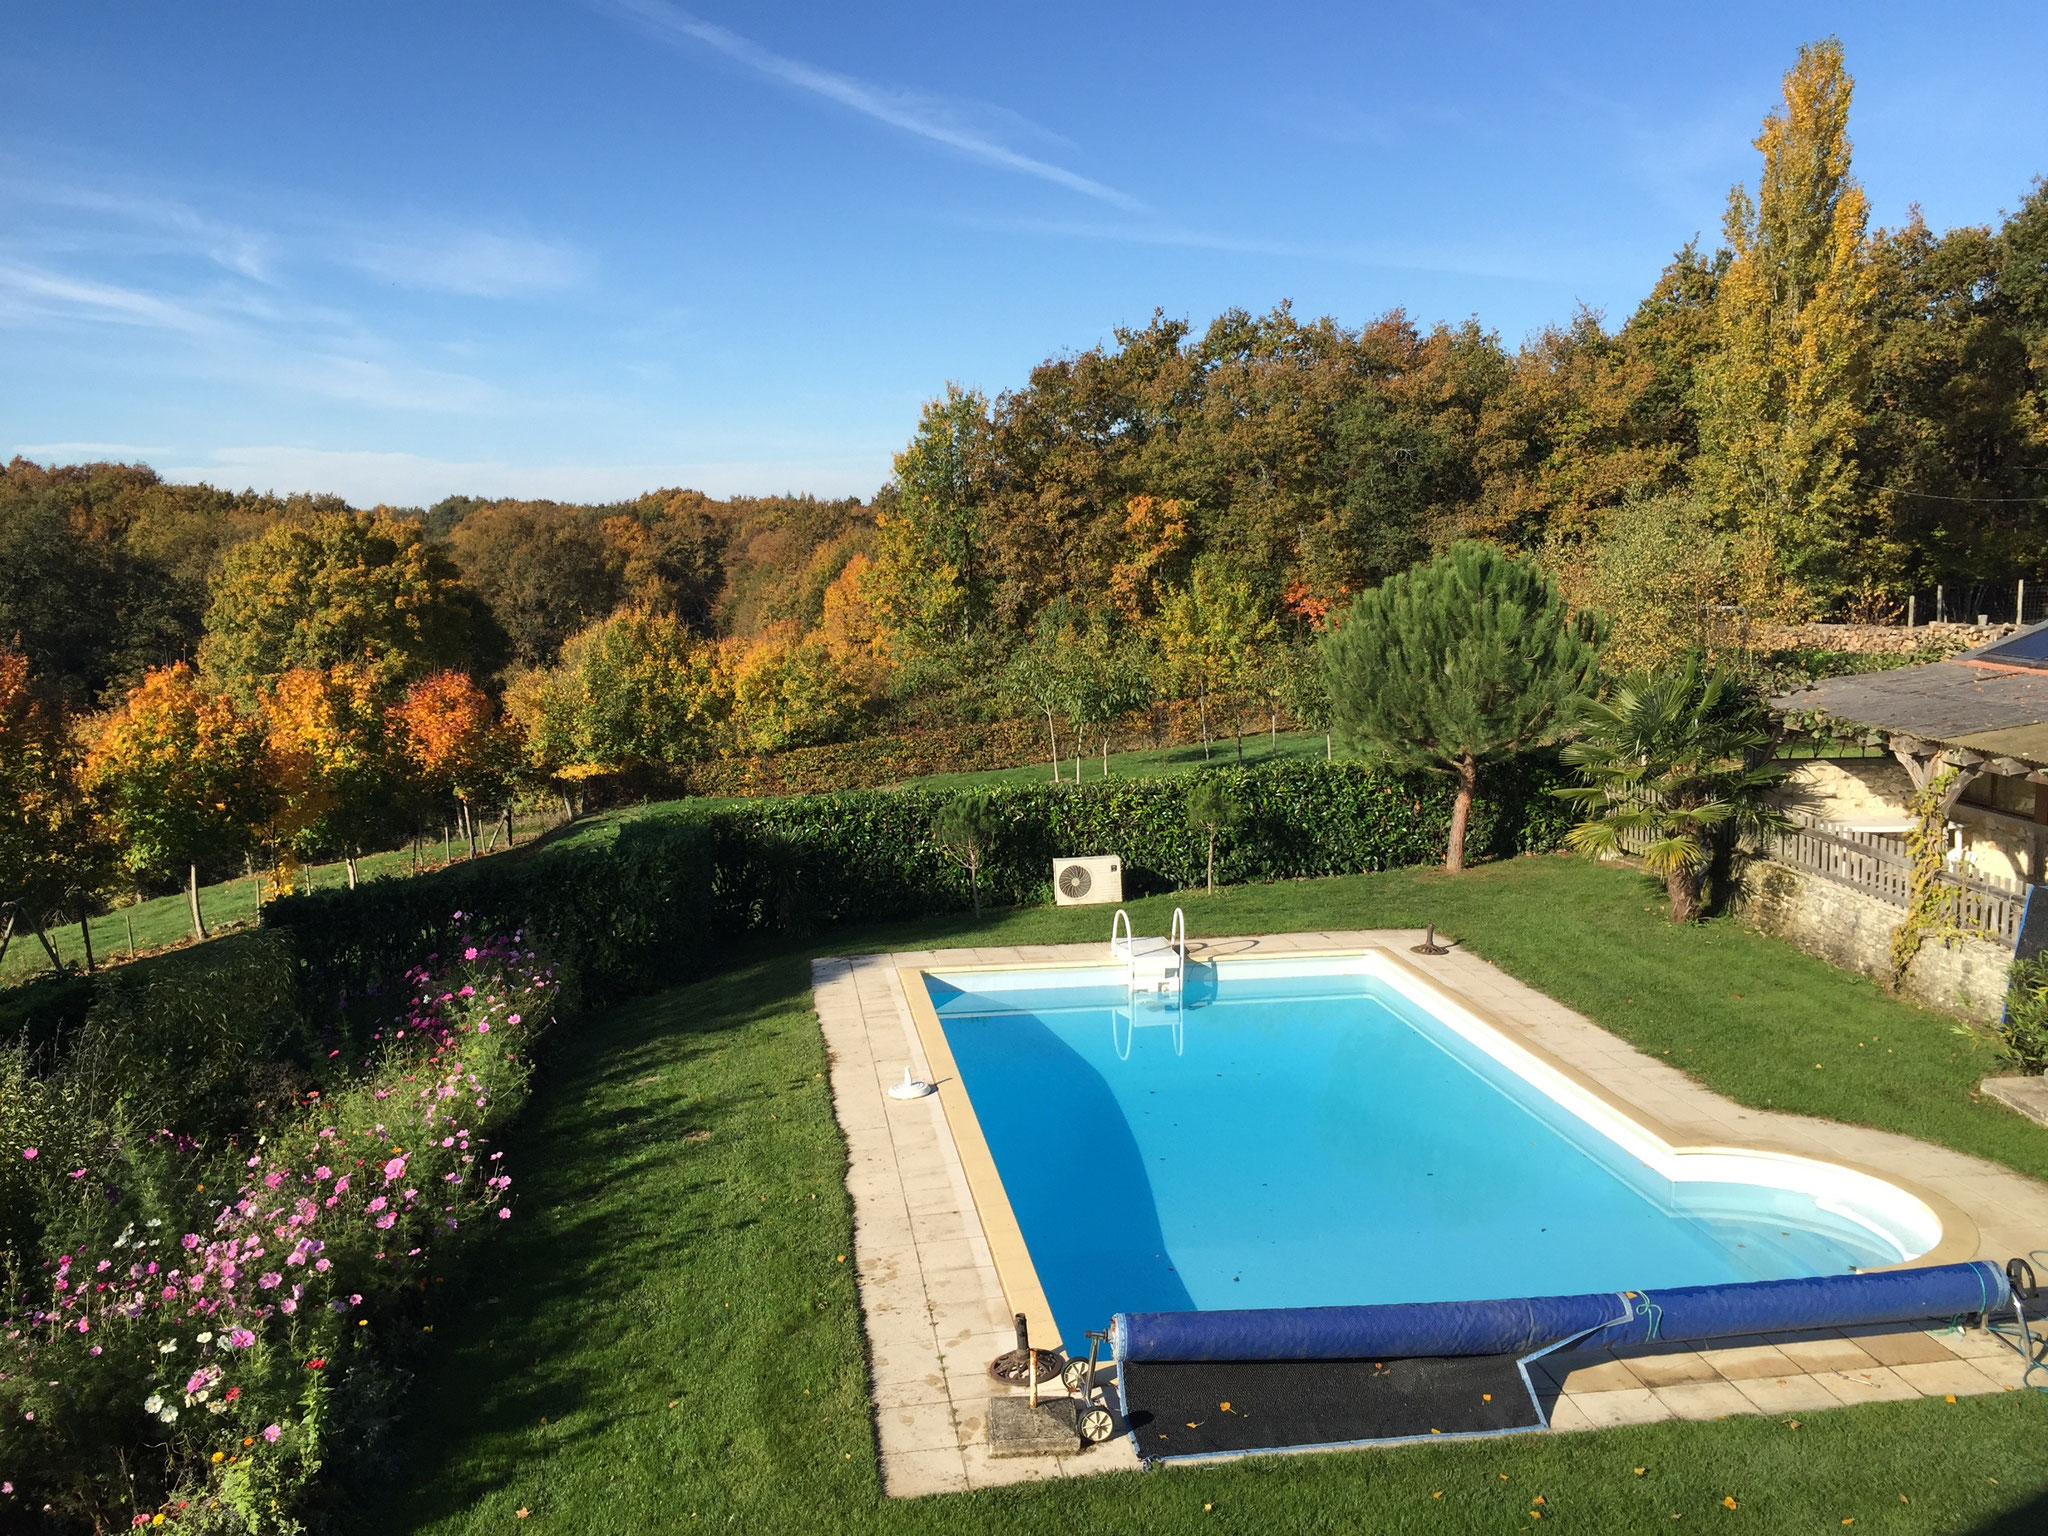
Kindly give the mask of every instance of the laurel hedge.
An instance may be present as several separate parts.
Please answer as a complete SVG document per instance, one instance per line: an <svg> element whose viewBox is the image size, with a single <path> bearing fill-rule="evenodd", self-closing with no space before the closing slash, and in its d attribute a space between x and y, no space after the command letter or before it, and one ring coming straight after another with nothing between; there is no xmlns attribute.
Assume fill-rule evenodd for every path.
<svg viewBox="0 0 2048 1536"><path fill-rule="evenodd" d="M445 951L458 932L527 930L562 968L562 1016L708 973L724 945L753 934L803 936L836 926L967 909L969 878L930 835L936 811L961 790L866 790L718 807L684 800L640 817L439 872L287 897L265 908L265 929L289 937L306 1016L321 1032L321 1051L351 1047L381 1009L380 991L408 967ZM1441 776L1394 774L1365 765L1293 760L1244 767L1219 765L1178 777L999 787L985 792L998 827L979 878L985 905L1049 903L1054 858L1109 853L1122 857L1126 894L1133 897L1198 885L1205 875L1206 840L1188 824L1187 795L1199 778L1227 784L1246 814L1217 840L1217 880L1230 884L1353 873L1442 860L1447 836L1452 787ZM1468 841L1472 858L1496 858L1557 847L1572 816L1548 791L1562 776L1553 759L1532 757L1502 766L1483 780ZM45 1041L80 1024L94 988L76 981L37 991L36 1006L9 1010L7 1036Z"/></svg>
<svg viewBox="0 0 2048 1536"><path fill-rule="evenodd" d="M1370 871L1443 859L1453 793L1448 780L1434 775L1399 775L1357 764L1290 761L1242 768L1218 766L1180 777L1001 787L985 791L999 826L979 877L984 901L1006 906L1049 902L1054 858L1112 853L1122 858L1126 895L1137 896L1192 886L1204 880L1207 844L1187 821L1188 789L1201 776L1227 784L1245 812L1240 824L1217 840L1217 880L1242 883ZM677 814L707 829L712 845L714 921L722 933L796 930L965 909L971 900L967 873L931 839L932 817L958 790L843 793ZM1469 837L1474 857L1499 857L1555 847L1572 819L1565 805L1544 792L1560 780L1554 762L1530 758L1497 771L1482 787Z"/></svg>

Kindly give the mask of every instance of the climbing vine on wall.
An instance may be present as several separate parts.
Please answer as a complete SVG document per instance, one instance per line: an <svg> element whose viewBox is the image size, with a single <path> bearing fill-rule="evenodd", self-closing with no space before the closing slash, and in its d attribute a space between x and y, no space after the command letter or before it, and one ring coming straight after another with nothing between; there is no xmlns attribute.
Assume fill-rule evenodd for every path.
<svg viewBox="0 0 2048 1536"><path fill-rule="evenodd" d="M1934 936L1945 941L1963 935L1949 916L1953 898L1942 880L1945 865L1947 814L1951 791L1960 770L1948 765L1921 788L1910 803L1913 824L1903 837L1910 860L1907 912L1891 938L1889 987L1896 992L1926 939Z"/></svg>

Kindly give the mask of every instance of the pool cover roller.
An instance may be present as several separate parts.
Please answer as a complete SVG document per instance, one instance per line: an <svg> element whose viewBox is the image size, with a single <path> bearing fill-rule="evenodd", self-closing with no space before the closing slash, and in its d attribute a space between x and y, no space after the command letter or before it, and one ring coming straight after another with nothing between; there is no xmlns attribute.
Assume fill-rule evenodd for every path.
<svg viewBox="0 0 2048 1536"><path fill-rule="evenodd" d="M1659 1341L1679 1341L1835 1327L1879 1326L1992 1312L2010 1304L2007 1276L1993 1263L1977 1262L1859 1274L1632 1292L1609 1292L1559 1297L1353 1306L1117 1314L1113 1324L1113 1349L1118 1360L1167 1362L1396 1359L1522 1354L1576 1338L1588 1347Z"/></svg>

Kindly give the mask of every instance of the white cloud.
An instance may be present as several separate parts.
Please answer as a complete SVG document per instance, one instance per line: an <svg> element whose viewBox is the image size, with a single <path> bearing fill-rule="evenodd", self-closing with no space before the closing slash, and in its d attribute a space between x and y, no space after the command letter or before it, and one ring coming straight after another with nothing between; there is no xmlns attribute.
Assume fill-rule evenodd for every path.
<svg viewBox="0 0 2048 1536"><path fill-rule="evenodd" d="M194 334L210 329L208 320L184 304L130 288L9 262L0 262L0 324L12 320L71 320L141 326Z"/></svg>
<svg viewBox="0 0 2048 1536"><path fill-rule="evenodd" d="M651 34L667 42L705 46L759 74L830 101L862 115L995 166L1030 176L1132 211L1143 206L1138 200L1101 182L1016 149L1000 140L990 129L970 121L970 116L1000 117L1014 125L1022 120L1006 110L983 108L976 112L962 104L867 82L773 52L725 28L700 19L664 0L607 0L611 8L630 17Z"/></svg>
<svg viewBox="0 0 2048 1536"><path fill-rule="evenodd" d="M287 493L306 490L338 493L355 505L425 506L453 494L594 502L625 499L659 487L691 487L712 495L806 493L828 496L869 493L888 475L888 454L777 457L748 460L680 460L621 463L519 464L497 459L444 459L410 453L278 445L223 447L196 456L196 462L156 465L166 479Z"/></svg>
<svg viewBox="0 0 2048 1536"><path fill-rule="evenodd" d="M568 288L580 280L586 267L582 258L569 248L543 241L472 230L366 240L356 245L344 259L359 270L404 286L488 298L516 297Z"/></svg>

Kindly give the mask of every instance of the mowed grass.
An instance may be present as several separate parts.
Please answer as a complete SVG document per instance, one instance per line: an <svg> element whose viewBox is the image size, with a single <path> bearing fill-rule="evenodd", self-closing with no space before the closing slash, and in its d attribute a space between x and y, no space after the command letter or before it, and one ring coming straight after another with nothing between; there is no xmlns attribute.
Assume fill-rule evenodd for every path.
<svg viewBox="0 0 2048 1536"><path fill-rule="evenodd" d="M417 1376L388 1481L351 1489L354 1530L379 1533L711 1531L929 1533L1151 1532L1340 1533L1647 1532L1710 1528L1767 1532L2037 1532L2048 1528L2048 1408L2036 1394L1878 1405L1806 1415L1250 1460L898 1502L881 1496L854 1279L843 1144L831 1114L823 1046L810 1004L809 956L912 945L1100 939L1105 910L1021 911L870 930L742 958L737 969L560 1029L530 1116L509 1145L519 1207L474 1273L448 1277L427 1333L406 1343ZM1443 931L1737 1098L1909 1129L2038 1172L2048 1134L1968 1097L1989 1053L1951 1035L1949 1022L1727 922L1674 931L1637 874L1541 857L1450 876L1419 870L1181 897L1196 935L1437 923ZM1163 929L1174 899L1134 903L1141 931Z"/></svg>

